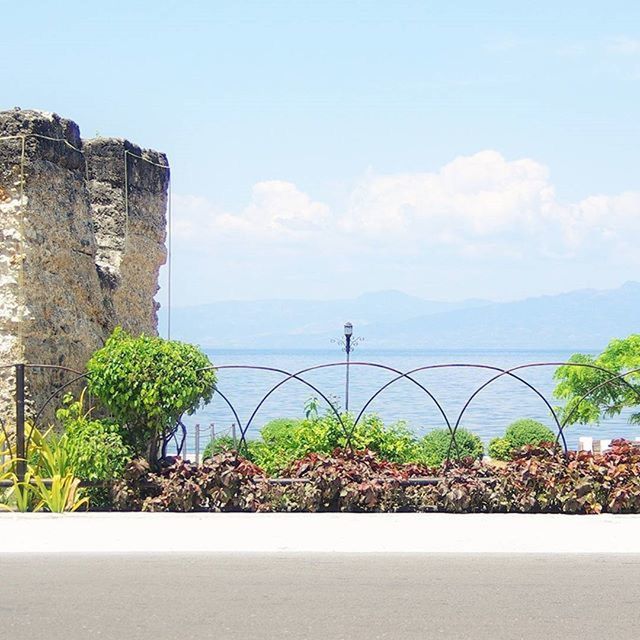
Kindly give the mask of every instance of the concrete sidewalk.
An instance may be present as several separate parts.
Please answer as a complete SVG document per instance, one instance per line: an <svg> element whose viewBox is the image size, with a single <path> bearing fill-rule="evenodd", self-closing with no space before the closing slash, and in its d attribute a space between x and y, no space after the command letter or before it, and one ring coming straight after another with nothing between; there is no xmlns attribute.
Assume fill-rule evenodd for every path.
<svg viewBox="0 0 640 640"><path fill-rule="evenodd" d="M473 514L214 514L82 513L78 514L0 514L0 553L167 553L272 553L276 552L307 553L557 553L640 554L640 515L565 516L561 515Z"/></svg>

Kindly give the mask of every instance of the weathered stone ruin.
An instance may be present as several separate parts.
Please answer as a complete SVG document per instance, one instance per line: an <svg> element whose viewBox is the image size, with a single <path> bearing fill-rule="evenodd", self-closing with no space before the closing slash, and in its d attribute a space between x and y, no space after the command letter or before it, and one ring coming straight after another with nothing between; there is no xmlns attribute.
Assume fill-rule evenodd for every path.
<svg viewBox="0 0 640 640"><path fill-rule="evenodd" d="M157 306L153 299L157 292L159 269L166 259L165 240L169 177L168 161L163 153L142 149L124 139L102 138L82 141L77 124L51 113L15 109L0 113L0 216L2 240L0 255L0 365L16 363L55 364L82 371L90 354L102 345L114 327L121 326L135 334L157 332ZM38 408L60 384L69 380L69 373L44 370L32 373L29 394L32 407ZM13 368L0 369L0 416L11 426L13 411Z"/></svg>

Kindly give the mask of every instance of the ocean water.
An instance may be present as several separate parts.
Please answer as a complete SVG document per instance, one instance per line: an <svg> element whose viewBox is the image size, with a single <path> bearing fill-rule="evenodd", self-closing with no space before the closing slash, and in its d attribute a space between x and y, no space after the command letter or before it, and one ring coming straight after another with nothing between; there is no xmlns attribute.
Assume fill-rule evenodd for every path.
<svg viewBox="0 0 640 640"><path fill-rule="evenodd" d="M371 400L366 412L378 413L385 422L404 421L418 435L446 424L434 400L417 385L406 379L398 379L370 400L382 386L399 377L396 373L360 363L370 363L387 366L405 372L427 366L448 364L477 365L507 369L524 364L564 362L572 353L567 351L377 351L358 347L351 353L349 410L356 413ZM218 388L235 408L237 418L219 394L215 395L211 403L185 419L189 452L194 450L195 424L208 431L213 423L216 434L231 433L233 423L237 431L248 426L247 437L255 437L263 424L276 417L304 417L304 403L312 396L318 397L322 408L323 401L318 392L296 379L291 379L276 389L264 400L265 395L287 376L273 371L223 368L218 371ZM477 433L486 444L493 437L502 435L509 424L519 418L529 417L542 421L555 431L555 423L545 402L523 382L503 375L474 396L460 419L460 425ZM466 403L475 391L500 372L472 366L457 366L430 369L411 374L438 402L452 425L456 423ZM336 348L324 351L209 350L208 355L215 366L242 365L279 369L292 373L311 367L332 363L345 363L345 354ZM569 446L576 448L579 436L586 435L602 438L624 437L633 439L640 435L640 427L629 425L627 413L604 421L598 426L573 425L564 432ZM303 373L302 377L343 410L345 406L345 366L331 366ZM540 391L553 407L559 403L553 397L553 375L556 365L529 368L518 371L517 375ZM201 436L202 448L209 437Z"/></svg>

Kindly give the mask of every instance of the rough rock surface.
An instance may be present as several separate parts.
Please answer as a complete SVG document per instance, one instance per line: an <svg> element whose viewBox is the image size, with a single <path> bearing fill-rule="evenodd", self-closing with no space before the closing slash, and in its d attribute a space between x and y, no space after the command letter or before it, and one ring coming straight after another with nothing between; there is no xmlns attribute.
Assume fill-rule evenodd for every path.
<svg viewBox="0 0 640 640"><path fill-rule="evenodd" d="M156 332L157 322L155 296L158 286L158 272L165 259L165 219L169 173L166 157L119 139L81 140L78 125L54 114L37 111L12 110L0 113L0 217L2 240L0 255L0 365L23 361L28 364L55 364L82 371L90 354L101 345L115 326L121 325L134 334ZM53 370L27 370L32 411L36 411L59 385L70 380L70 373ZM11 429L13 413L13 369L0 369L0 415Z"/></svg>

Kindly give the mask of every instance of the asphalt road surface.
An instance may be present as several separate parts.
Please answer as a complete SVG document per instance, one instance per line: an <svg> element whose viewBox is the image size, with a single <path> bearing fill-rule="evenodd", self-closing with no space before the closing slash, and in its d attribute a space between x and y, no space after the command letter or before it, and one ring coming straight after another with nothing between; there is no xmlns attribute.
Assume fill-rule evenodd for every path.
<svg viewBox="0 0 640 640"><path fill-rule="evenodd" d="M24 555L0 555L0 614L2 637L8 640L139 640L292 638L297 640L460 639L635 639L640 638L640 555L577 555L397 555L308 554L106 555Z"/></svg>

